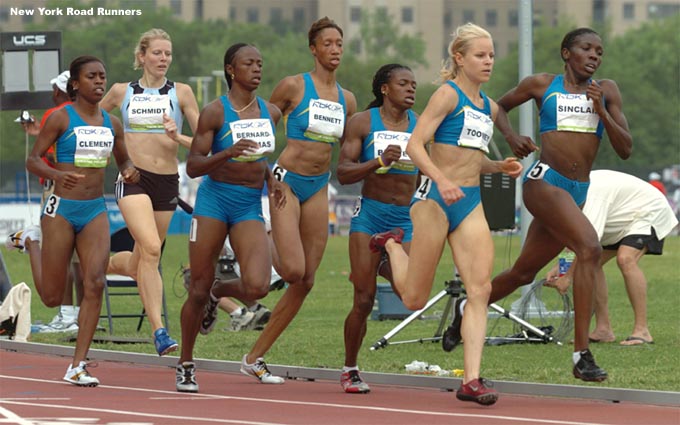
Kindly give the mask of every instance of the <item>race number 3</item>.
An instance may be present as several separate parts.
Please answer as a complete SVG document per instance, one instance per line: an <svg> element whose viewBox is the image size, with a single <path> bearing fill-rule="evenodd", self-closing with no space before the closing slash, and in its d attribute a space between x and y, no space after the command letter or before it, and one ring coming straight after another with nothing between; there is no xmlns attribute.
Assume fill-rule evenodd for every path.
<svg viewBox="0 0 680 425"><path fill-rule="evenodd" d="M52 194L46 199L43 214L51 217L55 217L56 212L58 209L60 198L59 196Z"/></svg>
<svg viewBox="0 0 680 425"><path fill-rule="evenodd" d="M539 161L528 171L527 176L529 179L539 180L543 179L546 173L550 168L547 164L546 164Z"/></svg>

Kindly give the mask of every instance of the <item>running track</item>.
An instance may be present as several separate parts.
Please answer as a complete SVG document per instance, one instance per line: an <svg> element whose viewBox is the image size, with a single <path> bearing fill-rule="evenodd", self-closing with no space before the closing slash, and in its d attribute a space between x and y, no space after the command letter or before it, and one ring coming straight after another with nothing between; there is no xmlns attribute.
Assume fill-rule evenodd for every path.
<svg viewBox="0 0 680 425"><path fill-rule="evenodd" d="M338 382L325 380L287 380L284 385L262 385L249 377L233 372L198 371L200 394L185 394L174 391L174 370L166 366L144 365L111 361L99 361L97 367L89 369L103 384L96 388L80 388L60 380L70 360L65 357L1 350L0 355L0 424L169 424L344 424L456 424L563 424L567 425L622 424L680 424L680 407L539 397L519 396L503 394L496 406L486 407L456 400L453 393L429 388L416 388L373 384L371 394L353 395L343 393Z"/></svg>

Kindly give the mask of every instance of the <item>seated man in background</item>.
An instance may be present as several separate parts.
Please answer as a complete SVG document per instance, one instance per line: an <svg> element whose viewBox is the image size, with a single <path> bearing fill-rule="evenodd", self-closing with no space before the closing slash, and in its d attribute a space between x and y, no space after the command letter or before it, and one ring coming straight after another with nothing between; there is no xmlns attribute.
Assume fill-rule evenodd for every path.
<svg viewBox="0 0 680 425"><path fill-rule="evenodd" d="M583 212L596 230L603 249L600 263L604 264L616 256L618 266L622 273L634 314L634 327L630 335L619 344L626 346L650 344L654 341L647 326L647 280L638 263L644 254L662 255L664 238L674 229L678 222L667 200L659 190L647 182L638 178L624 173L608 170L595 170L590 173L590 184ZM594 312L596 320L595 328L589 335L591 342L615 342L615 336L609 320L607 286L603 271L596 284ZM553 269L547 276L546 285L557 288L561 293L565 293L571 283L572 266L563 277L557 277L557 268Z"/></svg>

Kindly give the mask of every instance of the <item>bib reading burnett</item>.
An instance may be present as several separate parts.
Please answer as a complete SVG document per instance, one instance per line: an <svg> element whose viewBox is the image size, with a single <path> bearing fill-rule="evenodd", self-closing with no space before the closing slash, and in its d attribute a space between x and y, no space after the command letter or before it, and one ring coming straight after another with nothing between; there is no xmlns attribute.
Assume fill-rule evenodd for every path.
<svg viewBox="0 0 680 425"><path fill-rule="evenodd" d="M459 99L457 105L454 110L445 117L437 129L434 136L434 143L439 143L481 150L486 153L489 153L488 146L493 134L493 121L491 118L491 112L490 101L483 91L479 91L484 104L483 108L477 107L453 81L449 80L446 83L454 89L458 94Z"/></svg>
<svg viewBox="0 0 680 425"><path fill-rule="evenodd" d="M409 122L406 132L387 130L382 120L379 107L375 107L370 109L371 126L370 131L363 143L360 161L365 162L372 160L380 156L389 145L399 145L401 149L401 156L399 161L391 163L389 167L382 167L375 172L381 174L387 173L400 174L417 174L418 170L405 152L406 146L417 121L415 113L411 110L407 110L407 114ZM382 171L383 168L387 169Z"/></svg>
<svg viewBox="0 0 680 425"><path fill-rule="evenodd" d="M132 82L127 86L125 96L121 105L121 111L125 132L150 133L164 133L163 114L167 114L176 121L178 135L182 133L183 118L179 101L176 91L175 83L166 79L164 85L159 88L148 88L142 87L139 81Z"/></svg>
<svg viewBox="0 0 680 425"><path fill-rule="evenodd" d="M540 120L540 125L539 130L541 134L546 132L555 131L565 131L596 134L598 138L601 138L604 130L604 126L594 109L593 102L587 98L586 94L577 94L569 93L564 87L564 78L561 74L555 76L553 80L545 92L542 99L542 105L539 112Z"/></svg>
<svg viewBox="0 0 680 425"><path fill-rule="evenodd" d="M211 151L215 154L232 146L241 139L249 139L258 143L260 147L255 153L234 158L229 159L230 162L248 162L266 160L265 155L274 152L275 148L275 127L268 110L265 101L261 98L257 96L257 100L260 111L260 119L240 119L237 113L234 111L230 102L225 94L219 97L224 110L224 122L221 128L214 136Z"/></svg>
<svg viewBox="0 0 680 425"><path fill-rule="evenodd" d="M76 167L91 168L103 168L107 166L114 142L114 132L109 115L106 111L100 108L103 118L102 126L93 126L86 123L78 114L72 104L64 107L68 114L69 120L68 129L56 140L56 156L57 162L66 163L73 163Z"/></svg>
<svg viewBox="0 0 680 425"><path fill-rule="evenodd" d="M304 94L302 99L293 111L284 118L287 138L304 141L313 142L335 143L339 141L343 134L346 115L346 106L343 91L340 85L336 82L338 93L338 102L331 101L319 98L309 73L304 73Z"/></svg>

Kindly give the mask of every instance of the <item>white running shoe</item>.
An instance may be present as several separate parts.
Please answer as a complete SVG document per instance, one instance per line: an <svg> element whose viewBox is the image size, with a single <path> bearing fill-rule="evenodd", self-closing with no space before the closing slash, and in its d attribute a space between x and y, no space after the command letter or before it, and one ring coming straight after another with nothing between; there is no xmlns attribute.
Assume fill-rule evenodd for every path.
<svg viewBox="0 0 680 425"><path fill-rule="evenodd" d="M40 333L72 332L77 332L79 328L77 322L77 318L71 318L62 314L60 311L52 320L51 322L46 325L43 325L40 330Z"/></svg>
<svg viewBox="0 0 680 425"><path fill-rule="evenodd" d="M196 381L195 372L195 363L186 361L176 365L176 388L178 392L198 393L199 387Z"/></svg>
<svg viewBox="0 0 680 425"><path fill-rule="evenodd" d="M29 239L34 242L39 242L41 239L41 230L39 226L32 225L26 228L13 233L9 235L6 240L5 245L8 250L18 249L21 253L25 252L26 239Z"/></svg>
<svg viewBox="0 0 680 425"><path fill-rule="evenodd" d="M241 313L235 316L231 316L231 321L229 326L226 330L237 332L242 330L246 330L251 329L252 325L255 320L256 314L244 308L241 308Z"/></svg>
<svg viewBox="0 0 680 425"><path fill-rule="evenodd" d="M243 356L240 370L243 374L254 377L264 384L284 384L284 378L271 374L263 358L258 358L254 364L248 364L246 360L247 354Z"/></svg>
<svg viewBox="0 0 680 425"><path fill-rule="evenodd" d="M100 384L98 379L90 375L86 369L87 363L82 360L77 368L73 368L70 364L63 379L68 382L78 386L91 387L95 387Z"/></svg>
<svg viewBox="0 0 680 425"><path fill-rule="evenodd" d="M248 329L255 330L263 330L265 325L267 324L271 316L271 312L268 308L263 305L258 303L256 308L253 312L255 317L248 327Z"/></svg>

